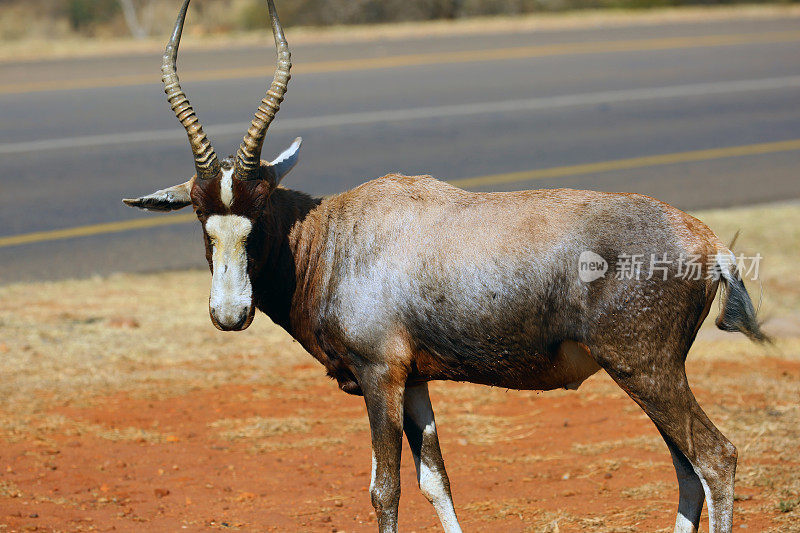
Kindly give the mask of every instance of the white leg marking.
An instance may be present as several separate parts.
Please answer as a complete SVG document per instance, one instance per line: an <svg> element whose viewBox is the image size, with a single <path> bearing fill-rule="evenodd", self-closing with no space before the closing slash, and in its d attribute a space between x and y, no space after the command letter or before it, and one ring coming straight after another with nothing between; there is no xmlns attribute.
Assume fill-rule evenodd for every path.
<svg viewBox="0 0 800 533"><path fill-rule="evenodd" d="M718 509L716 504L719 503L714 501L708 484L701 474L698 472L706 497L706 502L708 507L709 523L709 532L726 531L730 531L732 524L732 516L733 512L732 505L732 500L728 502L723 501L723 508Z"/></svg>
<svg viewBox="0 0 800 533"><path fill-rule="evenodd" d="M700 478L706 497L706 501L708 510L709 520L709 531L713 532L715 530L714 527L717 522L715 503L712 497L712 494L708 485L702 475L701 476L699 472L697 473Z"/></svg>
<svg viewBox="0 0 800 533"><path fill-rule="evenodd" d="M374 492L375 488L376 473L377 465L375 454L373 449L372 453L371 466L371 478L370 485L369 490L370 488L370 493Z"/></svg>
<svg viewBox="0 0 800 533"><path fill-rule="evenodd" d="M461 529L457 518L452 500L443 483L442 478L438 471L431 469L425 461L415 457L415 462L417 466L418 480L421 491L432 504L446 533L461 533ZM432 421L429 426L426 426L424 433L435 433L435 427Z"/></svg>
<svg viewBox="0 0 800 533"><path fill-rule="evenodd" d="M444 484L440 472L426 458L414 453L414 458L419 486L422 493L432 504L446 533L461 533L461 529L457 518L452 500ZM438 442L433 412L430 402L427 385L406 388L405 406L409 415L419 427L423 428L422 442L428 441Z"/></svg>
<svg viewBox="0 0 800 533"><path fill-rule="evenodd" d="M223 203L226 207L230 208L233 200L233 193L232 189L233 183L233 177L234 169L222 170L222 177L220 183L220 196Z"/></svg>
<svg viewBox="0 0 800 533"><path fill-rule="evenodd" d="M696 530L692 521L679 512L677 516L674 533L697 533L697 528Z"/></svg>

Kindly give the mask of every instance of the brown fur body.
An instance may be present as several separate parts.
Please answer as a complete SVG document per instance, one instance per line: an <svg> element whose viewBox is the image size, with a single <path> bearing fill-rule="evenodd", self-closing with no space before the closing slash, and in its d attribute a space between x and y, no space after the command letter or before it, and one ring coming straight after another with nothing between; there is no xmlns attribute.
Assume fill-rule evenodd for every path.
<svg viewBox="0 0 800 533"><path fill-rule="evenodd" d="M622 316L644 329L665 328L664 315L675 315L665 322L687 340L692 337L717 286L714 280L689 281L675 278L643 280L616 279L611 269L604 278L588 283L578 280L578 257L583 250L595 251L613 266L619 254L702 254L704 261L724 246L702 223L663 203L645 196L559 189L502 193L471 193L430 178L389 175L339 195L316 201L293 191L277 188L260 224L273 239L264 269L254 277L255 305L298 339L327 369L345 391L361 393L355 375L363 360L382 356L386 345L403 345L396 363L406 367L410 384L441 378L520 389L554 389L581 381L599 369L590 352L602 352L603 332ZM655 296L659 310L651 309Z"/></svg>

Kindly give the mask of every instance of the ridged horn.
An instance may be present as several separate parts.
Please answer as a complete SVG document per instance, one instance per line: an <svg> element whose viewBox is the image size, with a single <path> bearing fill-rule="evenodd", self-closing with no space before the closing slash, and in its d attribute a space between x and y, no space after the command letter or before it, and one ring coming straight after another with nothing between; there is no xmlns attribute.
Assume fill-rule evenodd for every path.
<svg viewBox="0 0 800 533"><path fill-rule="evenodd" d="M272 26L277 55L277 64L272 83L257 110L254 118L238 150L235 165L234 177L241 180L256 179L260 176L259 170L262 149L268 128L278 110L286 92L288 83L290 79L291 57L287 42L274 5L273 0L267 0L268 8Z"/></svg>
<svg viewBox="0 0 800 533"><path fill-rule="evenodd" d="M186 130L194 156L196 169L198 177L202 179L210 179L220 174L221 168L218 158L180 84L176 65L179 46L185 19L190 0L185 0L179 14L171 37L164 52L161 70L165 93L172 109L178 119Z"/></svg>

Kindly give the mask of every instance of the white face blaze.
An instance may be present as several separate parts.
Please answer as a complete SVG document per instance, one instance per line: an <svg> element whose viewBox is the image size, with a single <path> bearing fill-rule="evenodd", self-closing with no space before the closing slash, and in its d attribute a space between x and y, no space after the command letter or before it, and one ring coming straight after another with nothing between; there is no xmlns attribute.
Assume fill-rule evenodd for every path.
<svg viewBox="0 0 800 533"><path fill-rule="evenodd" d="M231 169L222 169L222 177L220 183L220 197L222 202L226 207L230 208L233 200L233 175L234 171L232 167Z"/></svg>
<svg viewBox="0 0 800 533"><path fill-rule="evenodd" d="M247 238L252 229L252 222L247 218L236 215L211 215L205 223L205 229L211 241L213 270L209 306L214 319L224 328L239 329L235 326L241 326L249 315L252 305L252 288L248 273L248 261L246 249Z"/></svg>

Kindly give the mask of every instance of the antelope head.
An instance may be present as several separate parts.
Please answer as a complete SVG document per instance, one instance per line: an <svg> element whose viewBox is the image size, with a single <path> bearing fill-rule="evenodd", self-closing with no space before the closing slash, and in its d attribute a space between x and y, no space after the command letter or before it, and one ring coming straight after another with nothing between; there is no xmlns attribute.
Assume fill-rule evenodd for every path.
<svg viewBox="0 0 800 533"><path fill-rule="evenodd" d="M154 211L173 211L191 205L202 225L207 258L212 274L209 308L211 320L218 329L229 331L246 329L252 321L255 310L251 280L260 262L253 259L261 252L256 248L265 241L258 223L266 207L268 198L283 178L297 162L301 139L297 138L287 149L271 162L261 160L262 147L269 127L283 100L290 77L291 55L272 0L267 1L277 52L277 65L273 80L235 156L219 160L180 84L176 68L178 50L187 10L190 0L185 0L177 18L174 30L165 50L162 65L162 79L170 106L187 132L195 163L196 174L184 183L134 199L123 199L126 205Z"/></svg>

